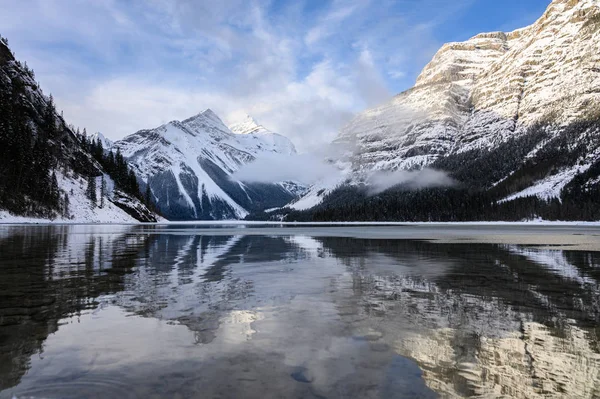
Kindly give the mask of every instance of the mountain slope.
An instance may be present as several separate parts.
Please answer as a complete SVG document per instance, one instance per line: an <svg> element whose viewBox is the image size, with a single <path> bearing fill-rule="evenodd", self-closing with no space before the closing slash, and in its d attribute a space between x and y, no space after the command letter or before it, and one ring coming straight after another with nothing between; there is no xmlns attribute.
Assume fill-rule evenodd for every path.
<svg viewBox="0 0 600 399"><path fill-rule="evenodd" d="M219 219L230 219L243 218L248 212L281 206L295 198L295 193L285 184L247 184L229 179L230 175L244 165L262 156L273 154L295 154L294 146L284 137L267 131L263 128L257 132L248 131L243 134L234 134L212 110L208 109L183 121L173 121L154 129L139 131L115 143L114 148L119 150L133 166L138 176L145 184L149 184L154 201L167 218L176 220Z"/></svg>
<svg viewBox="0 0 600 399"><path fill-rule="evenodd" d="M600 92L600 4L594 0L554 0L543 15L532 26L507 34L512 39L507 53L478 78L471 94L473 114L457 141L457 149L478 145L484 146L495 138L509 136L514 131L531 125L538 121L550 121L564 124L585 118L590 111L596 108Z"/></svg>
<svg viewBox="0 0 600 399"><path fill-rule="evenodd" d="M537 121L550 118L560 122L568 122L582 118L600 94L600 7L595 0L554 0L545 14L532 26L509 33L497 32L478 35L462 43L450 43L443 46L418 77L415 87L395 97L392 101L364 112L342 129L338 141L355 143L358 148L353 155L355 169L396 169L429 164L441 155L481 147L488 148L495 145Z"/></svg>
<svg viewBox="0 0 600 399"><path fill-rule="evenodd" d="M233 133L243 135L249 135L257 137L267 144L271 146L272 151L285 155L292 155L296 154L296 149L292 142L284 136L273 132L261 125L253 118L247 114L243 121L230 125L229 128Z"/></svg>
<svg viewBox="0 0 600 399"><path fill-rule="evenodd" d="M507 46L506 36L502 34L479 35L464 43L452 43L444 45L431 62L420 75L414 88L400 94L387 103L360 114L341 130L337 142L352 144L352 161L354 170L389 169L419 167L432 162L437 156L450 152L454 145L455 139L469 118L470 108L469 100L475 77L485 70L505 53Z"/></svg>
<svg viewBox="0 0 600 399"><path fill-rule="evenodd" d="M108 149L112 147L114 143L109 139L105 137L102 133L98 132L96 132L89 137L93 141L99 141L104 149Z"/></svg>
<svg viewBox="0 0 600 399"><path fill-rule="evenodd" d="M39 221L50 220L88 222L117 222L156 221L156 216L135 196L115 184L110 176L90 151L87 138L76 134L57 113L52 98L44 95L40 89L32 70L16 59L8 47L6 39L1 39L0 44L0 222L35 220Z"/></svg>
<svg viewBox="0 0 600 399"><path fill-rule="evenodd" d="M341 130L334 143L346 150L341 160L349 163L348 178L356 184L373 171L388 171L455 165L460 153L469 153L471 157L485 157L508 140L526 135L535 136L539 139L502 177L494 174L493 180L478 180L481 189L488 189L503 180L511 181L511 174L528 175L527 186L504 184L517 190L505 193L508 200L534 194L547 198L560 196L561 190L580 173L584 173L598 158L599 149L594 137L596 129L576 129L580 121L595 121L600 113L600 4L595 0L553 0L542 17L531 26L508 33L498 32L480 34L464 42L445 44L418 77L415 87L394 97L391 101L359 114ZM537 152L568 131L572 142L588 142L588 148L576 150L578 157L566 146L553 162L538 160ZM533 131L543 126L546 134L538 138ZM333 187L321 187L319 192L329 194ZM324 200L322 196L310 200L317 204ZM444 169L456 178L455 169ZM542 168L536 162L546 162ZM449 157L448 161L436 162ZM551 149L540 153L551 153Z"/></svg>

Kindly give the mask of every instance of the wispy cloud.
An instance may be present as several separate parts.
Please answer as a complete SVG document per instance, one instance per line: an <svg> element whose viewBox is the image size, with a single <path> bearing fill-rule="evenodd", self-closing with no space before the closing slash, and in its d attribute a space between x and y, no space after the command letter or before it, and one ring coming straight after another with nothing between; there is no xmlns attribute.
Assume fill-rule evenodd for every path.
<svg viewBox="0 0 600 399"><path fill-rule="evenodd" d="M122 0L22 0L4 2L0 19L1 33L9 38L18 57L28 61L46 91L52 92L68 120L91 131L101 131L110 138L117 139L143 128L153 127L173 119L183 119L208 106L231 123L237 114L250 113L271 129L289 136L301 151L310 151L333 139L339 129L356 112L378 103L411 84L417 72L439 45L433 34L439 14L447 12L438 0L403 1L338 0L319 2L252 0L193 1L187 0L150 0L142 3Z"/></svg>
<svg viewBox="0 0 600 399"><path fill-rule="evenodd" d="M427 168L420 170L412 171L400 170L392 172L375 171L366 181L370 194L374 195L385 191L393 187L400 186L408 190L412 190L433 187L449 187L455 184L455 181L445 172Z"/></svg>
<svg viewBox="0 0 600 399"><path fill-rule="evenodd" d="M307 33L304 40L307 45L310 46L332 35L340 30L342 23L358 10L369 3L365 1L361 2L355 1L342 1L334 1L331 5L329 9Z"/></svg>
<svg viewBox="0 0 600 399"><path fill-rule="evenodd" d="M285 181L293 181L308 185L334 178L341 175L340 170L324 161L323 158L313 154L302 154L291 156L274 155L262 158L245 166L231 176L231 179L246 182L250 182L271 183Z"/></svg>

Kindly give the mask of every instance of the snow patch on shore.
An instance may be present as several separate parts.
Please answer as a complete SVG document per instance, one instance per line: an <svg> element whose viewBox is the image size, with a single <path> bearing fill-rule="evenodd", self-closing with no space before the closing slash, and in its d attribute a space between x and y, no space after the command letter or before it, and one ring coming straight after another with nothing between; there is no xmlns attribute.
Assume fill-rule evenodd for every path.
<svg viewBox="0 0 600 399"><path fill-rule="evenodd" d="M11 215L11 213L5 210L0 210L0 224L9 223L98 223L124 224L139 223L139 222L123 210L112 203L109 199L109 195L105 193L103 208L97 207L100 203L100 195L101 177L96 177L96 184L97 190L96 195L98 199L95 207L92 207L92 202L86 197L87 180L80 176L76 176L70 173L65 174L57 169L56 174L59 187L68 195L69 201L69 211L70 217L59 216L54 219ZM107 193L112 193L112 188L114 184L108 176L105 177L107 188Z"/></svg>

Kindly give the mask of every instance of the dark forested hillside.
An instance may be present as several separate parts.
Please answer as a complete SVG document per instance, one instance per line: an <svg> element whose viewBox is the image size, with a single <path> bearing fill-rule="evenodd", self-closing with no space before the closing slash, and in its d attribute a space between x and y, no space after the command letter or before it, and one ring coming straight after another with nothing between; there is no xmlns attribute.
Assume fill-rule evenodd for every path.
<svg viewBox="0 0 600 399"><path fill-rule="evenodd" d="M142 194L139 183L135 173L118 149L115 151L104 149L101 139L94 140L84 134L77 133L78 139L94 158L102 167L106 174L111 177L117 187L126 193L138 199L154 212L158 212L158 208L156 207L148 186L146 186L146 191Z"/></svg>
<svg viewBox="0 0 600 399"><path fill-rule="evenodd" d="M52 97L44 97L39 90L33 71L15 59L8 47L6 39L2 38L0 46L0 206L16 214L50 217L65 210L64 195L59 189L55 171L58 167L67 164L77 172L86 175L97 173L92 162L83 152L77 150L77 141L61 118L57 114ZM66 147L72 151L66 152Z"/></svg>
<svg viewBox="0 0 600 399"><path fill-rule="evenodd" d="M85 136L76 134L73 130L57 112L52 96L45 96L36 81L34 73L26 64L16 60L8 45L7 39L0 37L0 209L8 211L15 215L32 216L44 218L71 218L69 192L60 187L57 175L67 175L88 181L88 191L93 207L102 207L104 203L104 192L100 191L99 199L96 195L96 178L104 179L105 174L113 178L117 187L128 198L115 199L114 203L135 218L153 221L155 216L132 198L144 200L144 196L140 194L135 177L122 157L109 162L111 155L99 156L97 149Z"/></svg>

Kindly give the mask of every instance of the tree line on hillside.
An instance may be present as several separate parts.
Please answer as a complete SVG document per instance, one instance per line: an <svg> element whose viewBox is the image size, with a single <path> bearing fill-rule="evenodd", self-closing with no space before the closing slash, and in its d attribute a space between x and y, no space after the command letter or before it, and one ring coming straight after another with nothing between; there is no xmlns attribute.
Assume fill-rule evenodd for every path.
<svg viewBox="0 0 600 399"><path fill-rule="evenodd" d="M118 189L138 199L156 211L149 190L142 194L135 174L119 151L104 151L101 142L87 137L86 133L67 126L62 116L57 113L52 95L47 97L42 94L33 71L27 65L16 60L7 45L8 41L0 35L0 207L14 214L50 218L59 216L70 217L70 193L60 190L57 174L80 176L88 180L86 194L93 207L104 206L107 182L104 174L108 175ZM100 197L97 196L96 179L100 180Z"/></svg>
<svg viewBox="0 0 600 399"><path fill-rule="evenodd" d="M5 70L0 76L0 202L4 208L17 214L35 214L48 217L54 211L64 213L68 205L68 195L60 193L55 170L57 166L56 147L50 144L58 139L59 134L55 107L51 96L38 116L38 124L32 124L32 113L26 97L29 81L34 79L33 73L17 62L17 66L23 69L27 77L13 76L10 80Z"/></svg>
<svg viewBox="0 0 600 399"><path fill-rule="evenodd" d="M76 135L84 147L102 167L105 172L114 182L116 186L124 192L138 199L151 208L155 208L149 186L146 187L146 191L142 194L137 177L135 173L121 153L119 149L115 151L104 149L103 145L101 140L89 137L84 128L83 132L76 130ZM95 186L95 176L90 176L90 185ZM95 189L88 189L90 196L94 195ZM102 186L106 185L104 177L101 176Z"/></svg>

